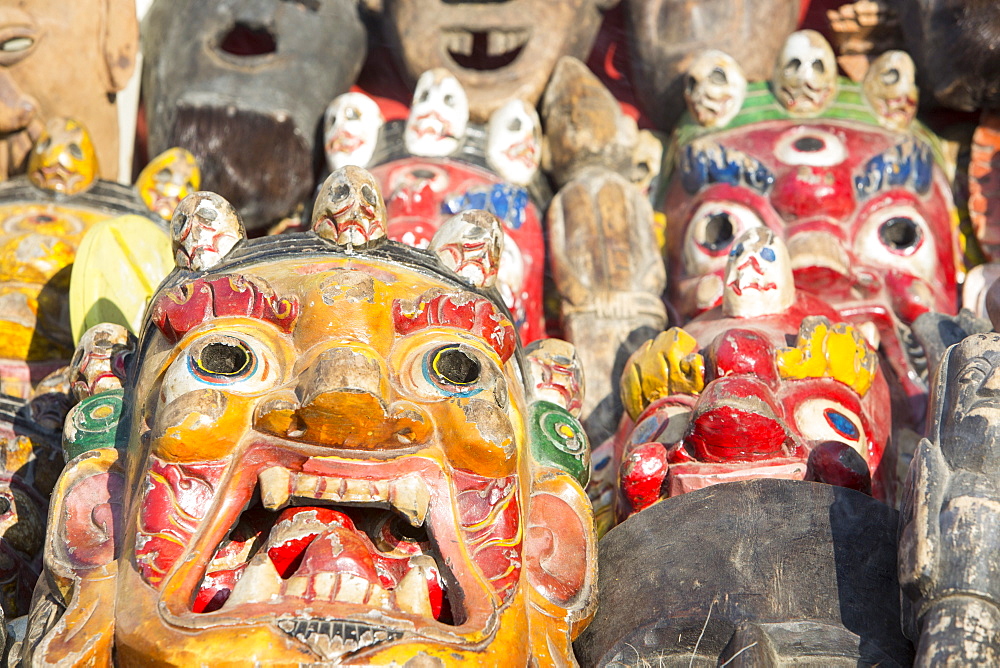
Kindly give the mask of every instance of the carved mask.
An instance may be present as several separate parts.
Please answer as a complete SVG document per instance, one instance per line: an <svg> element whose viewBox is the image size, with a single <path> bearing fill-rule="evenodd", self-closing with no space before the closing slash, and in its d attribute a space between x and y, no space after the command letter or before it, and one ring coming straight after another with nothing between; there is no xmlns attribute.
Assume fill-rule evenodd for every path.
<svg viewBox="0 0 1000 668"><path fill-rule="evenodd" d="M348 165L368 167L378 142L380 130L384 122L384 118L376 102L363 93L351 92L339 96L328 106L324 120L324 143L328 168L333 171Z"/></svg>
<svg viewBox="0 0 1000 668"><path fill-rule="evenodd" d="M776 98L793 116L808 116L818 114L833 101L837 85L837 64L831 47L819 33L809 30L794 32L788 37L778 57L773 76L773 87Z"/></svg>
<svg viewBox="0 0 1000 668"><path fill-rule="evenodd" d="M231 201L251 231L262 229L285 217L312 194L316 176L313 171L322 150L319 129L328 103L352 85L364 60L366 39L356 0L289 1L283 0L211 0L158 0L143 20L144 77L143 88L149 127L149 152L158 153L176 145L191 150L200 165L205 189L215 191Z"/></svg>
<svg viewBox="0 0 1000 668"><path fill-rule="evenodd" d="M518 99L510 101L492 114L487 127L487 139L486 156L488 164L507 182L523 186L528 185L538 172L541 158L541 125L537 111L522 100Z"/></svg>
<svg viewBox="0 0 1000 668"><path fill-rule="evenodd" d="M414 155L429 157L442 157L454 153L463 141L469 117L468 99L459 81L446 70L436 69L424 73L418 80L405 130L404 139L407 151Z"/></svg>
<svg viewBox="0 0 1000 668"><path fill-rule="evenodd" d="M29 179L38 187L66 195L78 194L90 188L97 177L97 157L89 134L85 128L75 120L57 118L49 121L29 159L28 170Z"/></svg>
<svg viewBox="0 0 1000 668"><path fill-rule="evenodd" d="M177 265L197 271L206 270L216 265L232 248L238 241L246 237L242 222L235 210L226 200L211 192L196 192L184 199L176 209L171 224L171 233Z"/></svg>
<svg viewBox="0 0 1000 668"><path fill-rule="evenodd" d="M785 245L767 228L755 227L749 229L737 239L729 255L726 271L723 298L723 312L730 317L747 317L779 313L787 310L794 300L795 291L790 260Z"/></svg>
<svg viewBox="0 0 1000 668"><path fill-rule="evenodd" d="M533 655L571 660L569 621L590 615L595 541L584 490L586 445L579 425L562 406L534 399L523 376L513 324L490 300L427 266L427 256L388 242L375 257L339 253L310 233L252 241L228 255L226 271L181 280L155 297L135 370L139 380L127 403L133 410L125 469L108 447L77 460L58 485L46 582L68 577L70 604L66 622L28 651L54 662L71 650L72 635L86 631L95 660L110 661L110 642L119 660L216 663L232 656L234 632L241 638L240 655L265 663L403 664L431 656L447 665L529 663ZM77 617L73 611L97 598L101 614ZM120 498L136 490L123 517ZM104 534L93 530L94 518L106 518ZM114 606L113 580L116 563L119 595Z"/></svg>
<svg viewBox="0 0 1000 668"><path fill-rule="evenodd" d="M340 244L359 247L386 237L386 209L377 183L372 175L362 168L348 165L330 175L321 188L314 207L313 216L313 230L320 236Z"/></svg>
<svg viewBox="0 0 1000 668"><path fill-rule="evenodd" d="M728 124L740 109L745 98L747 81L733 57L719 51L710 50L697 57L688 72L685 88L685 98L689 111L698 123L705 127L722 127Z"/></svg>
<svg viewBox="0 0 1000 668"><path fill-rule="evenodd" d="M413 81L431 68L445 68L454 73L467 93L473 121L485 122L493 111L513 99L520 98L533 105L537 103L559 57L567 54L583 60L588 55L602 18L601 11L617 4L617 0L568 0L557 2L546 0L508 0L504 2L453 2L449 0L367 0L369 4L381 6L389 40L408 77Z"/></svg>

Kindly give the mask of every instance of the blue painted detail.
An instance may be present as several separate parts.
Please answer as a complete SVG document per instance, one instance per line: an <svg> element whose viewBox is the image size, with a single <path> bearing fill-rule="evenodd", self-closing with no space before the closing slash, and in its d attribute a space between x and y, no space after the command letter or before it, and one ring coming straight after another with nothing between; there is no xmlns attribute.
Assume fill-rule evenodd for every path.
<svg viewBox="0 0 1000 668"><path fill-rule="evenodd" d="M530 201L527 189L509 184L494 184L496 185L474 188L446 200L442 205L442 213L453 215L470 209L480 209L488 211L497 217L505 226L516 230L522 226L526 219L526 210Z"/></svg>
<svg viewBox="0 0 1000 668"><path fill-rule="evenodd" d="M715 183L724 183L736 186L746 186L764 195L774 183L774 175L761 162L736 149L731 149L716 143L697 142L687 146L680 160L681 176L682 184L687 192L694 194L707 185Z"/></svg>
<svg viewBox="0 0 1000 668"><path fill-rule="evenodd" d="M832 408L828 408L824 411L824 415L831 427L840 435L848 439L856 441L859 439L860 435L858 428L850 419Z"/></svg>
<svg viewBox="0 0 1000 668"><path fill-rule="evenodd" d="M868 198L883 190L900 187L909 187L919 194L925 194L930 189L933 175L933 157L930 145L916 139L910 139L871 159L866 164L861 174L854 177L854 184L858 197L862 199Z"/></svg>
<svg viewBox="0 0 1000 668"><path fill-rule="evenodd" d="M742 243L735 246L729 253L730 257L736 257L743 253L744 247Z"/></svg>
<svg viewBox="0 0 1000 668"><path fill-rule="evenodd" d="M763 259L768 262L773 262L777 259L774 251L771 247L766 247L761 250L760 254Z"/></svg>

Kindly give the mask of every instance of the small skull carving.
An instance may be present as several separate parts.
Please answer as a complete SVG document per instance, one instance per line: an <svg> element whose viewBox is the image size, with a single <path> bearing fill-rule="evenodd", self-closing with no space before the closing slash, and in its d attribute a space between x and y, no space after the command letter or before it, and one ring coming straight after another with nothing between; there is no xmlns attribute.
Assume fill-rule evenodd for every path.
<svg viewBox="0 0 1000 668"><path fill-rule="evenodd" d="M813 116L819 114L833 101L837 88L837 65L833 51L828 42L817 31L803 30L791 34L786 41L777 61L772 83L775 96L790 114L797 116Z"/></svg>
<svg viewBox="0 0 1000 668"><path fill-rule="evenodd" d="M722 310L726 317L753 317L781 313L787 310L795 300L795 290L790 257L784 242L766 227L752 227L737 238L729 255L726 270Z"/></svg>
<svg viewBox="0 0 1000 668"><path fill-rule="evenodd" d="M538 171L541 158L541 123L536 110L521 99L514 99L505 104L491 115L488 125L486 156L489 164L506 182L524 186L530 183Z"/></svg>
<svg viewBox="0 0 1000 668"><path fill-rule="evenodd" d="M386 208L378 184L372 175L364 168L348 165L332 173L322 185L313 210L312 229L319 236L340 245L351 248L369 246L386 238Z"/></svg>
<svg viewBox="0 0 1000 668"><path fill-rule="evenodd" d="M130 351L132 347L128 332L123 326L112 323L101 323L90 328L82 336L70 365L69 379L74 397L78 400L103 392L116 389L122 389L122 379L125 371L121 366L123 354Z"/></svg>
<svg viewBox="0 0 1000 668"><path fill-rule="evenodd" d="M883 53L870 66L863 83L865 96L883 126L889 129L899 131L906 129L915 117L917 109L918 95L914 62L908 54L902 51L894 50Z"/></svg>
<svg viewBox="0 0 1000 668"><path fill-rule="evenodd" d="M350 165L366 167L370 164L377 145L380 131L384 123L384 118L376 102L365 94L356 92L351 92L339 96L332 101L326 110L324 124L324 142L327 164L332 171Z"/></svg>
<svg viewBox="0 0 1000 668"><path fill-rule="evenodd" d="M504 236L500 222L494 215L482 210L469 210L457 214L444 223L435 234L429 249L436 254L443 264L472 285L480 287L492 287L496 283L498 268L504 245Z"/></svg>
<svg viewBox="0 0 1000 668"><path fill-rule="evenodd" d="M559 339L550 338L535 341L526 348L526 356L529 363L536 398L562 406L575 416L580 416L584 394L583 370L575 348L572 344Z"/></svg>
<svg viewBox="0 0 1000 668"><path fill-rule="evenodd" d="M205 271L217 265L240 240L246 238L245 228L235 209L226 199L212 192L200 191L187 196L176 208L170 226L176 265L194 271Z"/></svg>
<svg viewBox="0 0 1000 668"><path fill-rule="evenodd" d="M724 127L734 118L742 106L746 95L747 81L741 69L734 59L721 51L709 50L699 55L695 60L688 71L685 87L685 98L689 112L700 125L711 128Z"/></svg>
<svg viewBox="0 0 1000 668"><path fill-rule="evenodd" d="M183 198L199 189L201 180L200 169L194 156L184 148L174 147L165 151L153 159L140 173L135 186L143 200L152 212L167 220L171 219L175 210Z"/></svg>
<svg viewBox="0 0 1000 668"><path fill-rule="evenodd" d="M457 79L445 69L437 68L426 72L418 80L404 134L404 141L407 151L414 155L426 157L443 157L454 153L463 141L469 117L469 104L465 91Z"/></svg>

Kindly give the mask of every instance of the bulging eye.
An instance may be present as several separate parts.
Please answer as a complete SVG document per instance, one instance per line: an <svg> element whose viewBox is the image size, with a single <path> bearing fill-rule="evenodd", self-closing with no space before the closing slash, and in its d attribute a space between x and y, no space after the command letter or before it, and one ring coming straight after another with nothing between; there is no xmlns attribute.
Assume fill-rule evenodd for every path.
<svg viewBox="0 0 1000 668"><path fill-rule="evenodd" d="M451 391L455 389L468 388L476 383L482 375L482 366L475 356L464 350L459 345L450 345L437 349L428 355L429 375L431 380L447 391Z"/></svg>
<svg viewBox="0 0 1000 668"><path fill-rule="evenodd" d="M709 201L699 206L688 225L684 247L684 262L687 273L693 275L699 275L723 268L735 239L748 229L755 227L762 227L763 223L759 216L746 206L732 202L720 201Z"/></svg>
<svg viewBox="0 0 1000 668"><path fill-rule="evenodd" d="M796 424L801 435L808 441L816 443L835 441L844 443L854 449L867 461L869 455L867 438L858 415L847 407L827 399L808 399L795 408L794 415Z"/></svg>
<svg viewBox="0 0 1000 668"><path fill-rule="evenodd" d="M859 229L854 241L854 249L859 259L871 265L904 272L930 282L937 281L940 270L934 240L926 221L912 205L900 204L877 209Z"/></svg>
<svg viewBox="0 0 1000 668"><path fill-rule="evenodd" d="M247 335L234 335L211 333L203 336L191 343L173 362L167 370L162 383L162 397L165 402L169 402L187 392L200 389L212 388L234 393L254 394L274 387L280 379L280 369L272 352L261 342Z"/></svg>

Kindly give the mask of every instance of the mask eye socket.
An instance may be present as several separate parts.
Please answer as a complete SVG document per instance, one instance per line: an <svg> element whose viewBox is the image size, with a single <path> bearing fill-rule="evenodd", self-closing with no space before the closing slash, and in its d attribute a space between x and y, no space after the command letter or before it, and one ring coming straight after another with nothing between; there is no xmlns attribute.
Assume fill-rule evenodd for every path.
<svg viewBox="0 0 1000 668"><path fill-rule="evenodd" d="M77 160L83 160L83 153L79 145L75 143L71 143L68 147L68 151L73 158Z"/></svg>
<svg viewBox="0 0 1000 668"><path fill-rule="evenodd" d="M764 225L760 217L746 206L729 201L710 201L702 204L695 212L687 228L685 244L683 248L685 269L689 275L700 275L724 268L735 239L748 229Z"/></svg>
<svg viewBox="0 0 1000 668"><path fill-rule="evenodd" d="M854 249L858 259L872 266L899 271L918 277L932 284L940 280L943 269L938 258L934 236L927 222L912 204L896 204L875 210L858 230L854 240Z"/></svg>
<svg viewBox="0 0 1000 668"><path fill-rule="evenodd" d="M459 345L449 345L434 350L428 356L428 363L429 379L446 391L461 390L470 388L479 380L482 374L482 368L480 362L472 355L465 351Z"/></svg>
<svg viewBox="0 0 1000 668"><path fill-rule="evenodd" d="M256 358L247 345L238 339L232 338L228 340L212 342L202 347L198 353L189 357L192 373L206 382L229 382L246 377L252 374L256 366Z"/></svg>
<svg viewBox="0 0 1000 668"><path fill-rule="evenodd" d="M161 394L166 403L189 391L212 388L231 393L252 394L264 391L278 385L282 371L272 351L260 341L250 336L210 333L193 341L171 364L164 375Z"/></svg>
<svg viewBox="0 0 1000 668"><path fill-rule="evenodd" d="M853 411L841 404L825 399L809 399L800 404L794 411L795 421L799 431L806 440L815 443L834 441L843 443L854 449L867 461L869 455L867 438L859 416Z"/></svg>
<svg viewBox="0 0 1000 668"><path fill-rule="evenodd" d="M919 247L923 236L922 231L918 224L910 216L894 216L882 223L878 229L879 240L889 250L900 254L907 255L913 252Z"/></svg>

